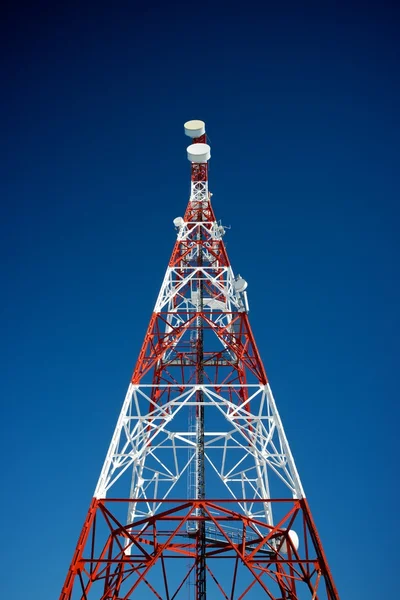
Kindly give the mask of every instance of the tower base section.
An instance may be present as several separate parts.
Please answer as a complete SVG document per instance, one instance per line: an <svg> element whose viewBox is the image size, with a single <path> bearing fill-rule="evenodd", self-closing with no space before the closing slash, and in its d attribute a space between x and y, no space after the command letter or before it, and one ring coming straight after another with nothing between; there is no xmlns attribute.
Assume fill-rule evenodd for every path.
<svg viewBox="0 0 400 600"><path fill-rule="evenodd" d="M258 600L263 597L273 600L339 600L311 514L306 500L252 500L250 505L246 500L193 500L93 499L84 525L59 600L124 600L154 597L158 600L181 600L196 599L196 572L199 561L205 558L199 554L199 536L203 536L207 577L207 595L214 600ZM252 511L259 513L259 505L269 505L275 516L275 526L251 516ZM140 516L132 523L125 524L127 512L133 508L140 514L148 512L145 517Z"/></svg>

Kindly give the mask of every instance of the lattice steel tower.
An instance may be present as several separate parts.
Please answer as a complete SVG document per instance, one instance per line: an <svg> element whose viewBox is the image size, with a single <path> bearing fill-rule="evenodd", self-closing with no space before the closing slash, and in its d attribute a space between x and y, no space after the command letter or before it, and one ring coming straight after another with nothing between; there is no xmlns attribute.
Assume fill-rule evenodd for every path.
<svg viewBox="0 0 400 600"><path fill-rule="evenodd" d="M215 218L208 189L208 164L210 153L202 120L185 123L185 133L193 140L187 150L191 168L191 192L185 216L174 219L177 238L86 519L59 600L123 600L154 597L160 600L244 600L254 600L263 597L273 600L338 600L338 596L248 320L247 282L239 275L234 275L223 241L224 227Z"/></svg>

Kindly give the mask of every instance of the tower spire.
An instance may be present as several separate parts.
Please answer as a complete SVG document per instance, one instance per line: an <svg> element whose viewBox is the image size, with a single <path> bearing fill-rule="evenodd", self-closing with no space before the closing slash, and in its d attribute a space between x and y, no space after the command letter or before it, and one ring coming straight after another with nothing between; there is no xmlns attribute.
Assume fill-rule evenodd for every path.
<svg viewBox="0 0 400 600"><path fill-rule="evenodd" d="M194 579L195 600L218 597L228 600L253 600L261 595L272 600L335 600L339 599L254 337L248 317L247 281L233 273L223 239L225 231L215 218L208 189L208 162L211 156L203 121L185 122L185 132L192 140L186 151L191 165L191 191L184 217L174 218L177 237L130 383L62 592L59 600L128 600L144 592L162 600L188 599L187 583Z"/></svg>
<svg viewBox="0 0 400 600"><path fill-rule="evenodd" d="M192 415L189 415L189 424L195 421L195 458L196 474L194 499L201 501L206 498L205 463L205 412L203 390L205 365L204 358L204 341L201 315L204 311L204 282L202 276L202 268L207 261L204 252L203 242L205 238L202 228L198 227L196 239L198 243L198 250L197 259L198 271L196 311L197 312L195 345L196 351L196 382L198 386L196 393L196 404L192 409ZM206 142L205 124L201 121L189 121L184 125L186 135L193 139L193 143L187 148L188 158L191 162L191 196L188 204L192 203L191 210L197 204L197 214L187 215L201 223L208 218L203 213L203 207L209 201L208 186L208 161L210 157L210 148ZM206 538L204 509L199 508L193 514L200 519L194 522L197 539L197 551L198 557L195 576L195 600L206 600L207 573L206 568Z"/></svg>

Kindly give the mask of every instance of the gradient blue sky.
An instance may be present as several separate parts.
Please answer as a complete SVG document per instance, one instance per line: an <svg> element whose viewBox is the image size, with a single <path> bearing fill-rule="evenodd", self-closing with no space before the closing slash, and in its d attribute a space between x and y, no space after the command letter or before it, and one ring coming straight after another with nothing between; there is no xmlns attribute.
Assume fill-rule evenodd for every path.
<svg viewBox="0 0 400 600"><path fill-rule="evenodd" d="M212 149L210 184L216 216L232 228L225 237L232 264L249 282L250 318L342 600L395 597L394 558L398 551L398 439L399 167L399 15L393 3L314 2L246 3L190 3L82 2L61 7L49 2L13 3L2 9L1 40L2 105L1 212L2 291L1 295L2 521L2 596L16 600L57 599L92 494L174 241L173 217L183 214L190 189L183 121L196 117L206 121Z"/></svg>

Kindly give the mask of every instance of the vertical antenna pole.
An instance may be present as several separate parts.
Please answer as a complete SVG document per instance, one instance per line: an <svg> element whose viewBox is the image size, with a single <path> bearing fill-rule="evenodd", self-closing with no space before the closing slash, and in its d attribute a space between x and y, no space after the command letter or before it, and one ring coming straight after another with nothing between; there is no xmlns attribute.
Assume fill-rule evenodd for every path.
<svg viewBox="0 0 400 600"><path fill-rule="evenodd" d="M206 144L205 127L203 121L190 121L185 124L185 133L192 138L192 144L188 149L188 157L192 164L191 171L191 200L196 210L194 212L197 223L197 264L199 268L197 275L196 330L196 383L202 385L204 381L204 358L203 321L202 316L204 308L204 289L202 268L203 264L203 245L202 240L203 236L201 222L206 219L203 215L203 211L207 207L209 200L207 185L208 175L208 158L209 148ZM195 455L196 481L195 498L200 501L205 499L204 416L203 389L198 389L196 393L196 442ZM196 544L197 548L196 571L196 600L206 600L206 542L205 513L203 507L196 508L197 525Z"/></svg>
<svg viewBox="0 0 400 600"><path fill-rule="evenodd" d="M197 464L196 499L201 500L205 500L205 468L204 445L204 413L203 392L201 388L196 393L197 398L196 425L196 462ZM197 536L198 556L196 579L196 592L197 600L206 600L206 544L204 511L201 507L198 513L201 518L199 524ZM196 382L201 385L204 381L203 330L203 322L201 316L203 309L203 296L204 292L203 287L202 273L199 268L198 277L198 308L197 325L196 378ZM198 237L198 266L201 267L203 263L202 228L199 226ZM198 220L202 221L202 211L199 210Z"/></svg>

